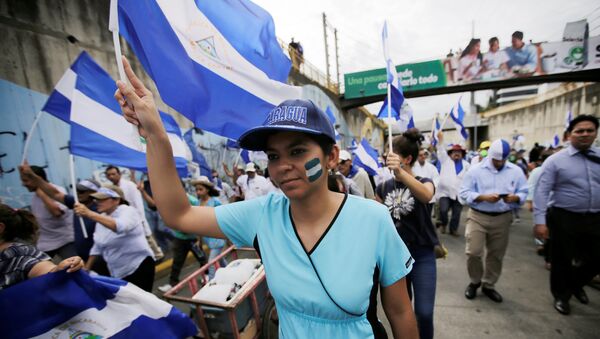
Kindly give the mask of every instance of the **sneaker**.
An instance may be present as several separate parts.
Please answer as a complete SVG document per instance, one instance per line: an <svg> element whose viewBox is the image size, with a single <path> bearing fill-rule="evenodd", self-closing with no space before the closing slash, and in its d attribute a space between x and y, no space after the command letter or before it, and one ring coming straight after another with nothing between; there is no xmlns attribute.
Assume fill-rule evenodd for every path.
<svg viewBox="0 0 600 339"><path fill-rule="evenodd" d="M164 293L165 293L171 289L172 289L173 286L170 284L164 284L166 285L159 286L158 289L160 291Z"/></svg>

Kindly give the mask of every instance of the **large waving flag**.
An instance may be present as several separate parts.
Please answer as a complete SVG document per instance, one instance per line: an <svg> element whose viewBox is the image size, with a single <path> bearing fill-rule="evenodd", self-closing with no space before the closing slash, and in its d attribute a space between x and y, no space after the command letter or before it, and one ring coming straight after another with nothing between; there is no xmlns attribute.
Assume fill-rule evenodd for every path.
<svg viewBox="0 0 600 339"><path fill-rule="evenodd" d="M369 175L375 176L378 174L378 170L381 166L378 160L378 154L376 150L371 146L364 137L361 142L353 152L355 156L354 163L358 166L363 168Z"/></svg>
<svg viewBox="0 0 600 339"><path fill-rule="evenodd" d="M70 101L69 105L64 104L60 107L70 106L70 113L64 112L59 113L53 109L59 106L46 104L43 110L71 123L71 129L70 150L72 154L99 161L142 171L147 172L145 145L139 137L132 137L131 126L123 117L119 106L113 95L117 88L115 82L106 71L101 68L86 52L82 52L77 59L59 82L73 86L65 89L62 96ZM187 175L187 164L185 147L178 124L170 115L160 112L161 118L172 146L174 161L178 171L181 176ZM49 101L59 96L52 92Z"/></svg>
<svg viewBox="0 0 600 339"><path fill-rule="evenodd" d="M386 20L382 32L382 41L384 57L386 64L387 82L390 93L389 97L391 101L391 106L388 102L388 95L384 100L383 104L377 116L380 119L392 118L400 122L400 127L402 131L414 127L414 122L412 116L412 110L409 110L409 106L405 102L401 83L394 64L389 54L388 33ZM391 124L389 120L387 124Z"/></svg>
<svg viewBox="0 0 600 339"><path fill-rule="evenodd" d="M120 32L128 42L150 76L154 79L163 101L188 118L198 127L235 140L247 129L261 124L270 110L284 100L301 98L301 88L285 84L291 65L276 39L273 21L269 13L248 0L215 1L203 0L118 0Z"/></svg>
<svg viewBox="0 0 600 339"><path fill-rule="evenodd" d="M82 271L71 273L61 271L28 280L0 291L0 320L3 338L182 338L194 336L198 331L191 319L171 305L130 283L120 280L99 276L93 277Z"/></svg>
<svg viewBox="0 0 600 339"><path fill-rule="evenodd" d="M468 132L465 127L464 124L465 111L463 109L459 98L459 100L456 106L452 108L451 112L450 113L450 118L454 121L456 129L458 130L465 142L469 137Z"/></svg>

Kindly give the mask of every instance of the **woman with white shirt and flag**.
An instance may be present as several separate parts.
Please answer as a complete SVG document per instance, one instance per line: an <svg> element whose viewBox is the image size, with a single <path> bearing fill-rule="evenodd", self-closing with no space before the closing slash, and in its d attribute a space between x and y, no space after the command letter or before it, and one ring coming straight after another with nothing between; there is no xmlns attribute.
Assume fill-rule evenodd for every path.
<svg viewBox="0 0 600 339"><path fill-rule="evenodd" d="M91 269L97 256L102 256L106 262L112 277L118 278L132 283L151 293L154 280L154 265L153 254L146 240L141 217L136 209L128 205L120 188L114 185L101 188L95 193L90 196L96 200L97 206L97 212L92 211L82 204L77 202L74 209L76 214L96 221L96 226L94 234L94 244L90 252L90 256L85 266L87 270Z"/></svg>

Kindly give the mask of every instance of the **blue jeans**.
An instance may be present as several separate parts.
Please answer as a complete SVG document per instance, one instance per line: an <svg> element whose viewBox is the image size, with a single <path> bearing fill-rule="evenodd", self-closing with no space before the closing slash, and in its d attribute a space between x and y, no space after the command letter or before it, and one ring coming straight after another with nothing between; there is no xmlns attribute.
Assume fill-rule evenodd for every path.
<svg viewBox="0 0 600 339"><path fill-rule="evenodd" d="M433 320L436 286L436 261L433 247L425 246L414 246L409 249L414 260L413 267L407 278L407 285L409 296L414 303L414 310L421 339L433 338L434 332Z"/></svg>
<svg viewBox="0 0 600 339"><path fill-rule="evenodd" d="M449 226L449 230L455 232L458 230L462 208L463 207L458 200L454 200L447 197L442 197L439 199L440 217L440 223L444 226L448 225L448 213L451 208L452 214Z"/></svg>

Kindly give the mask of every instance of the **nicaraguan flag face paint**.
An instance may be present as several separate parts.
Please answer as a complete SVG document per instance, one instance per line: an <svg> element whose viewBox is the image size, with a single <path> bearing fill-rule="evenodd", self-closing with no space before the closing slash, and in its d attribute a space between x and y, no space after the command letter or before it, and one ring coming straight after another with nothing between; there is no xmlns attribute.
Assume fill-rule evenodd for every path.
<svg viewBox="0 0 600 339"><path fill-rule="evenodd" d="M305 163L305 166L306 172L308 179L311 183L315 181L321 176L323 172L321 164L319 158L315 158Z"/></svg>

